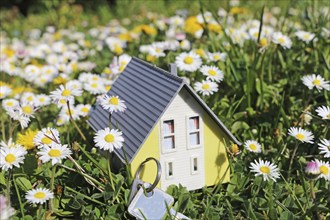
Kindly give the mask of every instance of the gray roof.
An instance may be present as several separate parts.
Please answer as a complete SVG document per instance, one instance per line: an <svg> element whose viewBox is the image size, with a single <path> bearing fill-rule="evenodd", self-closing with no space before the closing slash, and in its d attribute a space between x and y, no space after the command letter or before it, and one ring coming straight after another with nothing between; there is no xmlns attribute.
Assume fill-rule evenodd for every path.
<svg viewBox="0 0 330 220"><path fill-rule="evenodd" d="M217 117L199 97L189 85L181 78L137 58L133 57L125 69L117 79L107 94L110 96L115 95L126 102L127 110L123 113L113 113L111 121L113 128L117 127L123 132L123 136L125 140L124 149L128 160L130 163L147 138L150 133L179 91L184 85L191 94L211 116L224 131L228 135L230 139L240 145L236 139ZM109 113L98 104L91 112L88 122L95 131L108 127L108 123ZM124 160L123 150L115 150L116 155L122 160Z"/></svg>

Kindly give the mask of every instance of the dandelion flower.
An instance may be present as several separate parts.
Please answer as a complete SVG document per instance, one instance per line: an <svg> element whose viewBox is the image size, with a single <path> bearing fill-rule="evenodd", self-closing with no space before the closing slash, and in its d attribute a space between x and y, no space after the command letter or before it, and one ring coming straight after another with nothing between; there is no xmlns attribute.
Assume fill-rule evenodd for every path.
<svg viewBox="0 0 330 220"><path fill-rule="evenodd" d="M111 96L105 95L101 98L100 103L103 108L111 113L119 111L120 112L124 112L126 109L127 108L123 100L119 99L119 97L117 96Z"/></svg>
<svg viewBox="0 0 330 220"><path fill-rule="evenodd" d="M276 183L276 179L280 177L279 168L278 170L277 166L268 161L264 161L260 159L258 160L260 161L255 160L253 164L253 162L251 162L250 167L251 171L255 173L255 177L256 176L262 175L264 181L268 181L270 179L274 180Z"/></svg>
<svg viewBox="0 0 330 220"><path fill-rule="evenodd" d="M251 140L247 140L246 142L245 140L244 146L248 151L256 153L260 153L261 151L261 146L257 141Z"/></svg>
<svg viewBox="0 0 330 220"><path fill-rule="evenodd" d="M108 150L111 152L115 149L113 148L120 149L123 145L124 139L122 136L122 132L116 129L117 130L114 129L106 128L103 130L99 130L96 134L94 138L95 146L99 147L99 148L104 150Z"/></svg>
<svg viewBox="0 0 330 220"><path fill-rule="evenodd" d="M274 32L272 36L272 41L273 43L281 45L284 49L290 49L292 45L292 42L289 37L288 37L284 35L280 32Z"/></svg>
<svg viewBox="0 0 330 220"><path fill-rule="evenodd" d="M54 193L49 190L50 189L42 188L37 188L39 189L34 189L27 191L26 196L25 195L26 200L32 204L42 204L46 202L48 200L54 198Z"/></svg>
<svg viewBox="0 0 330 220"><path fill-rule="evenodd" d="M327 106L320 106L322 107L318 107L316 110L317 114L323 119L330 120L330 108Z"/></svg>
<svg viewBox="0 0 330 220"><path fill-rule="evenodd" d="M212 95L213 93L218 91L218 86L215 82L207 81L209 80L204 80L201 82L196 82L194 86L196 91L202 94L203 95Z"/></svg>
<svg viewBox="0 0 330 220"><path fill-rule="evenodd" d="M322 142L317 144L319 145L319 146L318 150L319 149L321 154L324 154L324 157L329 158L330 156L330 140L324 139L320 141Z"/></svg>
<svg viewBox="0 0 330 220"><path fill-rule="evenodd" d="M318 178L323 178L329 181L330 181L330 167L329 162L327 162L321 161L317 159L315 160L317 163L319 168L320 174Z"/></svg>
<svg viewBox="0 0 330 220"><path fill-rule="evenodd" d="M69 150L68 145L54 144L50 145L52 146L44 145L45 146L41 149L42 150L36 153L39 155L40 155L40 157L39 159L44 163L45 163L51 160L52 161L52 165L54 165L58 163L61 163L61 160L66 158L72 153L70 149Z"/></svg>
<svg viewBox="0 0 330 220"><path fill-rule="evenodd" d="M314 134L313 136L312 132L305 130L301 128L291 127L289 130L289 135L294 137L298 140L302 142L305 142L313 144Z"/></svg>
<svg viewBox="0 0 330 220"><path fill-rule="evenodd" d="M12 169L14 167L12 166L19 167L20 167L20 164L23 163L24 157L25 156L27 152L23 147L9 148L5 147L1 147L0 150L0 168L2 168L4 170Z"/></svg>
<svg viewBox="0 0 330 220"><path fill-rule="evenodd" d="M203 74L203 75L207 76L207 79L213 81L219 82L223 80L224 76L223 72L217 67L215 66L209 66L203 65L200 70Z"/></svg>
<svg viewBox="0 0 330 220"><path fill-rule="evenodd" d="M298 38L299 39L307 43L308 43L314 39L315 35L315 34L309 32L303 31L297 31L295 34Z"/></svg>
<svg viewBox="0 0 330 220"><path fill-rule="evenodd" d="M188 53L185 52L180 54L176 57L176 61L175 62L178 67L181 71L193 72L197 70L201 65L202 63L200 56L193 52L190 52Z"/></svg>
<svg viewBox="0 0 330 220"><path fill-rule="evenodd" d="M23 133L18 133L17 143L21 145L27 150L34 149L35 147L34 143L33 141L38 132L38 130L33 130L29 128L28 130L27 130Z"/></svg>
<svg viewBox="0 0 330 220"><path fill-rule="evenodd" d="M330 90L330 86L329 82L324 80L324 78L319 75L311 74L313 75L307 75L303 77L302 78L303 84L307 86L310 90L316 87L318 91L324 89L328 91Z"/></svg>

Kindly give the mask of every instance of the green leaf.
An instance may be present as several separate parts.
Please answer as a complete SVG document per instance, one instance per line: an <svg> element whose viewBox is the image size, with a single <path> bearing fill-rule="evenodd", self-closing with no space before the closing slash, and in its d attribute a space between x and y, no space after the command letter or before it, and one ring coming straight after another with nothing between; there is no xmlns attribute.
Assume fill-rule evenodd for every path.
<svg viewBox="0 0 330 220"><path fill-rule="evenodd" d="M4 171L1 171L0 174L0 184L2 185L6 185L6 181L4 175Z"/></svg>
<svg viewBox="0 0 330 220"><path fill-rule="evenodd" d="M16 177L15 180L19 188L23 190L23 191L27 191L31 189L32 189L32 185L28 179L24 177Z"/></svg>
<svg viewBox="0 0 330 220"><path fill-rule="evenodd" d="M285 212L282 212L280 216L280 220L294 220L295 219L293 213L288 211L283 211Z"/></svg>
<svg viewBox="0 0 330 220"><path fill-rule="evenodd" d="M232 132L232 133L236 133L237 131L242 129L245 130L249 129L249 126L246 122L242 121L238 121L234 123L231 128Z"/></svg>
<svg viewBox="0 0 330 220"><path fill-rule="evenodd" d="M30 155L30 154L25 156L24 164L22 166L23 169L25 174L29 175L33 175L36 168L38 167L37 160L35 157L35 155Z"/></svg>

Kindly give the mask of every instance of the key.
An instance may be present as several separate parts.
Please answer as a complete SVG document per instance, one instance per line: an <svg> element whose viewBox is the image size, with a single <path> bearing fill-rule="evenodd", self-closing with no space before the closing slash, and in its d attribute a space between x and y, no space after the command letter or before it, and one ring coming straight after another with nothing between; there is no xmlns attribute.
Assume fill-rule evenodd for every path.
<svg viewBox="0 0 330 220"><path fill-rule="evenodd" d="M169 207L174 201L173 197L161 190L157 188L150 192L145 194L145 192L144 187L140 187L140 188L137 193L134 197L128 208L128 212L132 215L138 219L162 219L166 213L167 211L167 207Z"/></svg>
<svg viewBox="0 0 330 220"><path fill-rule="evenodd" d="M145 182L138 178L135 178L132 184L130 194L128 201L128 205L129 204L133 201L132 200L138 191L139 189Z"/></svg>

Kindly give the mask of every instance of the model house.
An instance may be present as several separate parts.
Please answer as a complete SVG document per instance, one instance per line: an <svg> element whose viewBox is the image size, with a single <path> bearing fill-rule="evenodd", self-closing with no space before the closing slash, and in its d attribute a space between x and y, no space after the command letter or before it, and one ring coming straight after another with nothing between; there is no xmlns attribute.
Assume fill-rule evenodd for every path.
<svg viewBox="0 0 330 220"><path fill-rule="evenodd" d="M176 67L170 73L137 58L133 58L111 88L107 95L115 95L126 102L127 110L123 113L113 113L111 120L113 127L117 126L123 133L125 140L124 149L115 150L116 164L123 164L125 156L131 165L133 175L141 163L148 157L154 157L160 161L162 168L162 174L159 187L165 190L171 184L181 184L191 190L217 184L222 178L224 183L229 181L230 173L226 149L232 143L240 144L218 118L199 97L186 81L176 75ZM108 127L108 112L103 110L101 106L97 106L90 114L89 124L95 131ZM149 182L153 182L156 175L156 165L148 162L142 175L142 179Z"/></svg>

